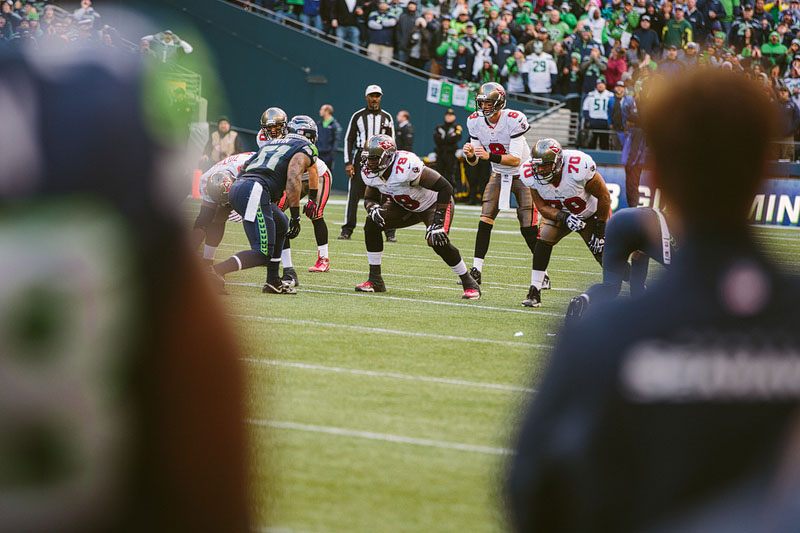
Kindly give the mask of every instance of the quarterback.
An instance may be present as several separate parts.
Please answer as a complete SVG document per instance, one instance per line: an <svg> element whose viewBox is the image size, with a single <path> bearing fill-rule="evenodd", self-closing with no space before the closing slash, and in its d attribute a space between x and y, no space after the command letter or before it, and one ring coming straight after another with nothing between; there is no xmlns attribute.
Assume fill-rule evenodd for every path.
<svg viewBox="0 0 800 533"><path fill-rule="evenodd" d="M476 97L476 112L469 116L467 124L470 139L462 149L468 165L475 166L479 158L491 161L492 173L483 194L481 215L476 238L473 265L470 274L480 285L483 263L488 250L494 220L500 208L509 208L510 193L514 193L517 203L517 215L522 235L532 254L538 238L537 215L530 191L520 180L520 164L527 155L528 147L524 134L530 129L524 113L505 109L506 99L504 87L498 83L490 82L481 86Z"/></svg>
<svg viewBox="0 0 800 533"><path fill-rule="evenodd" d="M597 261L602 265L606 221L610 215L611 200L607 187L594 162L590 156L578 150L564 150L556 139L540 139L531 150L531 157L522 166L522 182L531 188L533 201L543 218L533 257L533 268L529 292L522 305L528 307L541 307L540 293L553 246L571 231L578 231Z"/></svg>
<svg viewBox="0 0 800 533"><path fill-rule="evenodd" d="M481 294L478 284L469 274L458 250L450 243L448 234L454 211L453 190L451 184L435 171L425 166L417 155L411 152L397 150L394 140L386 135L375 135L369 138L362 153L361 176L366 186L364 205L368 214L364 228L369 270L369 277L367 281L355 287L355 291L375 293L387 291L381 273L381 259L383 248L382 230L407 227L422 221L427 226L426 239L428 244L460 278L464 289L462 299L479 299ZM381 205L381 195L386 196L386 201Z"/></svg>

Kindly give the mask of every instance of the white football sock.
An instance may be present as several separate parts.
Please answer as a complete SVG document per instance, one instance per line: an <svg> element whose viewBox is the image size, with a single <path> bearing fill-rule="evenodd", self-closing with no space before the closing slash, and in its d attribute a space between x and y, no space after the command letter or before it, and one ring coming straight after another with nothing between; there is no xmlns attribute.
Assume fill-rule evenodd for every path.
<svg viewBox="0 0 800 533"><path fill-rule="evenodd" d="M318 248L318 252L320 257L324 258L328 258L328 244L323 244L325 245L319 245Z"/></svg>
<svg viewBox="0 0 800 533"><path fill-rule="evenodd" d="M462 260L457 264L451 267L451 268L454 272L455 273L460 276L466 274L467 270L467 268L463 260Z"/></svg>
<svg viewBox="0 0 800 533"><path fill-rule="evenodd" d="M203 254L203 258L207 260L213 260L215 257L215 253L217 249L217 247L216 246L212 247L212 246L205 245L204 248Z"/></svg>
<svg viewBox="0 0 800 533"><path fill-rule="evenodd" d="M383 252L367 252L368 264L371 265L381 265L382 253Z"/></svg>
<svg viewBox="0 0 800 533"><path fill-rule="evenodd" d="M282 263L284 268L293 268L291 253L291 248L287 248L282 250L280 260Z"/></svg>
<svg viewBox="0 0 800 533"><path fill-rule="evenodd" d="M477 258L477 257L473 259L473 265L478 271L482 271L482 267L484 262L484 258Z"/></svg>
<svg viewBox="0 0 800 533"><path fill-rule="evenodd" d="M235 260L237 264L237 270L241 270L242 268L242 263L240 259L237 255L232 256Z"/></svg>
<svg viewBox="0 0 800 533"><path fill-rule="evenodd" d="M535 287L539 290L541 290L545 274L545 271L532 270L531 277L531 285Z"/></svg>

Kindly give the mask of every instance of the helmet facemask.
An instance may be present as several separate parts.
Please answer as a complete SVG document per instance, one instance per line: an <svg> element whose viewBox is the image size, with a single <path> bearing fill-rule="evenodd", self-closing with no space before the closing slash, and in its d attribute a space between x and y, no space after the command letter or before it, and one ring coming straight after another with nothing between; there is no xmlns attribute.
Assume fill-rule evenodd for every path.
<svg viewBox="0 0 800 533"><path fill-rule="evenodd" d="M219 171L212 174L208 179L206 189L209 197L216 203L220 205L228 205L229 201L228 196L230 189L236 178L228 171Z"/></svg>
<svg viewBox="0 0 800 533"><path fill-rule="evenodd" d="M282 109L275 107L267 109L262 115L261 120L262 131L263 130L268 139L273 140L282 138L286 136L287 132L288 117Z"/></svg>
<svg viewBox="0 0 800 533"><path fill-rule="evenodd" d="M555 181L558 181L563 167L563 156L562 149L559 143L552 139L545 139L537 142L531 152L531 160L534 172L534 177L539 184L549 184Z"/></svg>
<svg viewBox="0 0 800 533"><path fill-rule="evenodd" d="M391 138L385 135L377 135L372 137L368 141L367 146L362 152L362 167L366 167L370 172L379 175L392 165L396 154L396 147Z"/></svg>

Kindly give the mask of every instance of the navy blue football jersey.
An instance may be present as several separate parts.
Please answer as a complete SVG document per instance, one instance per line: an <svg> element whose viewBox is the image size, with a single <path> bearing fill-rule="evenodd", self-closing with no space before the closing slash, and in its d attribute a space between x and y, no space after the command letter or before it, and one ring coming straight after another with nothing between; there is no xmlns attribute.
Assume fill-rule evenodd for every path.
<svg viewBox="0 0 800 533"><path fill-rule="evenodd" d="M296 153L301 152L311 158L312 164L316 162L318 154L317 148L304 137L299 135L290 134L280 139L275 139L264 145L244 164L241 176L257 179L268 189L273 196L280 196L285 189L287 178L289 162Z"/></svg>

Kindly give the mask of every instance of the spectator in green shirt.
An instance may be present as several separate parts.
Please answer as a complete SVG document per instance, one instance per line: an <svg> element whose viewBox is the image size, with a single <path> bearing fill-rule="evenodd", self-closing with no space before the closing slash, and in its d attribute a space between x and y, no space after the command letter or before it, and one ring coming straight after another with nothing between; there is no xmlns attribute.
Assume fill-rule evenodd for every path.
<svg viewBox="0 0 800 533"><path fill-rule="evenodd" d="M684 6L677 4L674 9L675 17L670 19L665 22L662 32L662 41L664 49L668 49L668 47L674 45L679 49L683 49L687 43L693 41L692 28L691 24L684 19Z"/></svg>
<svg viewBox="0 0 800 533"><path fill-rule="evenodd" d="M577 19L575 15L571 11L571 6L569 2L565 1L561 5L561 19L569 26L570 30L568 33L573 33L577 25Z"/></svg>
<svg viewBox="0 0 800 533"><path fill-rule="evenodd" d="M768 60L772 66L779 64L785 56L787 52L787 47L780 42L780 34L776 31L770 32L769 42L764 44L761 48L762 56Z"/></svg>
<svg viewBox="0 0 800 533"><path fill-rule="evenodd" d="M548 21L544 23L545 30L549 33L551 42L561 41L565 36L570 34L571 32L569 25L562 21L560 12L554 9L550 12L550 16Z"/></svg>

